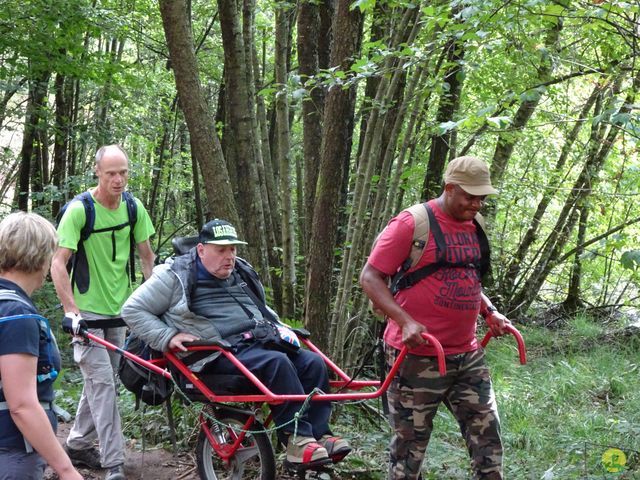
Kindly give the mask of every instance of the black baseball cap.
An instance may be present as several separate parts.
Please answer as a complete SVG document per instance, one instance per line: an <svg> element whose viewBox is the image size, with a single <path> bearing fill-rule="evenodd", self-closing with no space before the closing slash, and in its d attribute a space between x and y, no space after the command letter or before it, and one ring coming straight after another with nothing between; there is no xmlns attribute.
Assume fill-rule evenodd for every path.
<svg viewBox="0 0 640 480"><path fill-rule="evenodd" d="M227 245L247 245L247 243L238 239L235 227L230 223L224 220L214 219L204 225L199 235L199 242L204 244Z"/></svg>

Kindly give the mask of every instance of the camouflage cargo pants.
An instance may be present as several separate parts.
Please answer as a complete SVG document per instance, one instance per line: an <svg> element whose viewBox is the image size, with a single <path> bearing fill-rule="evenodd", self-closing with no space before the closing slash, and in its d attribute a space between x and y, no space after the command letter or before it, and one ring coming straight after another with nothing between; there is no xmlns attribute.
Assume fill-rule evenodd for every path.
<svg viewBox="0 0 640 480"><path fill-rule="evenodd" d="M433 427L433 419L441 402L450 410L457 420L468 449L475 479L502 480L502 446L498 413L490 375L484 359L484 351L480 349L475 351L446 357L447 374L443 377L439 376L436 358L408 354L388 390L389 420L394 432L390 445L389 480L419 479L421 467ZM386 345L387 372L400 351Z"/></svg>

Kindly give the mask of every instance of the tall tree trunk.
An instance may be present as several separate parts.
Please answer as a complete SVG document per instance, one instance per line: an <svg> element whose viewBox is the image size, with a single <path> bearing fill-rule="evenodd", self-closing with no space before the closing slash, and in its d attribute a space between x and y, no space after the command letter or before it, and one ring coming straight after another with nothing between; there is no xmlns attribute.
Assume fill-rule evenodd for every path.
<svg viewBox="0 0 640 480"><path fill-rule="evenodd" d="M170 137L176 133L177 107L177 97L174 97L168 110L168 114L164 115L161 122L162 126L162 134L159 142L156 148L155 157L157 158L157 162L153 169L151 184L151 192L147 207L148 213L154 224L156 223L158 211L157 207L159 195L164 173L165 159L172 156L172 152L169 145L170 141ZM167 98L163 98L161 104L165 103L158 111L163 113L166 109Z"/></svg>
<svg viewBox="0 0 640 480"><path fill-rule="evenodd" d="M273 289L273 284L270 273L270 268L273 259L277 262L272 265L278 265L275 250L277 243L273 234L272 218L269 212L269 195L267 185L267 173L263 156L262 137L260 128L259 111L257 103L258 99L256 93L261 82L261 73L254 60L256 50L255 37L255 0L243 0L243 32L244 54L246 66L248 98L248 111L251 112L254 158L255 158L258 181L255 187L257 193L260 197L262 218L261 216L262 228L261 232L263 245L261 254L263 263L260 267L262 275L262 281L268 289Z"/></svg>
<svg viewBox="0 0 640 480"><path fill-rule="evenodd" d="M563 307L566 312L573 315L577 310L583 306L581 294L582 255L584 252L584 246L586 235L589 212L589 207L584 203L578 207L579 215L579 223L578 232L576 240L578 247L576 251L569 281L569 286L566 298L563 303Z"/></svg>
<svg viewBox="0 0 640 480"><path fill-rule="evenodd" d="M228 112L234 141L231 146L235 151L236 170L237 174L238 207L243 214L241 219L242 227L249 244L248 249L250 261L264 274L269 270L265 252L266 244L264 218L262 207L262 198L259 190L258 163L255 149L259 140L254 136L255 112L251 95L253 90L251 68L252 59L246 55L252 49L251 45L245 46L240 16L241 10L239 0L218 0L218 7L225 59L225 78Z"/></svg>
<svg viewBox="0 0 640 480"><path fill-rule="evenodd" d="M15 202L19 210L28 211L29 204L30 188L33 182L32 175L34 171L36 163L36 156L42 154L36 150L39 148L37 142L40 137L39 131L42 127L42 119L45 111L46 97L50 75L50 71L43 71L35 74L33 78L29 80L29 90L26 111L22 146L20 154L21 159L19 168ZM43 181L40 178L36 183Z"/></svg>
<svg viewBox="0 0 640 480"><path fill-rule="evenodd" d="M71 136L71 111L73 96L72 79L58 73L55 79L55 125L53 164L52 175L52 184L57 188L61 196L65 185L67 166L67 158L69 151L69 147ZM59 198L54 198L52 202L52 217L55 219L64 201L62 196Z"/></svg>
<svg viewBox="0 0 640 480"><path fill-rule="evenodd" d="M195 224L199 231L204 224L208 219L204 219L202 204L200 180L200 174L199 163L193 154L191 158L192 175L192 179L194 190L194 203L195 209L194 213L195 217ZM192 151L194 151L192 144Z"/></svg>
<svg viewBox="0 0 640 480"><path fill-rule="evenodd" d="M3 127L8 105L11 100L18 91L27 81L27 77L23 77L9 85L5 86L2 98L0 101L0 131Z"/></svg>
<svg viewBox="0 0 640 480"><path fill-rule="evenodd" d="M318 0L319 12L319 22L318 49L318 65L320 69L328 69L331 65L332 46L334 43L334 31L333 24L337 6L337 0Z"/></svg>
<svg viewBox="0 0 640 480"><path fill-rule="evenodd" d="M443 89L436 117L436 126L446 122L454 121L458 111L463 84L463 63L465 51L465 42L455 38L451 38L444 47L447 52L447 64L451 65L444 74L443 81L448 87ZM452 141L454 129L450 129L443 133L433 135L431 149L422 191L422 198L426 200L438 196L442 188L442 178L444 167L455 151ZM454 15L458 12L454 11Z"/></svg>
<svg viewBox="0 0 640 480"><path fill-rule="evenodd" d="M387 219L382 217L388 200L391 189L387 187L391 176L391 169L401 129L405 122L405 116L410 103L414 100L415 91L425 69L423 65L419 65L416 70L408 72L410 80L409 86L393 119L393 126L390 130L389 138L385 148L379 179L376 188L369 223L366 227L367 231L363 244L371 245L381 228L381 223ZM354 310L359 313L355 316L362 324L367 315L369 300L363 292L359 290L352 301L356 306ZM362 352L357 349L352 349L353 354L348 360L356 359ZM365 329L358 329L356 336L362 337ZM356 339L354 345L363 344Z"/></svg>
<svg viewBox="0 0 640 480"><path fill-rule="evenodd" d="M115 65L120 64L125 44L125 39L119 40L115 37L111 39L105 53L109 56L109 66L104 84L97 95L96 100L95 128L97 144L97 148L106 144L113 143L109 118L109 112L111 104L111 93L113 86L113 73L116 69Z"/></svg>
<svg viewBox="0 0 640 480"><path fill-rule="evenodd" d="M325 103L323 140L314 211L308 255L309 259L307 274L305 305L305 325L311 332L317 332L316 342L322 350L329 345L329 339L321 333L329 330L327 323L330 316L331 294L331 279L333 275L334 247L336 242L341 188L346 171L344 159L349 157L351 149L353 121L356 96L356 88L343 89L337 86L329 90ZM358 8L351 9L351 0L339 0L333 24L334 43L331 53L331 66L335 66L344 71L348 71L355 56L359 53L362 35L363 15Z"/></svg>
<svg viewBox="0 0 640 480"><path fill-rule="evenodd" d="M47 204L43 195L45 186L49 184L50 161L49 158L49 147L48 110L47 92L45 89L41 102L36 126L34 134L34 161L32 162L31 185L31 193L32 209L39 210ZM50 75L47 79L47 89Z"/></svg>
<svg viewBox="0 0 640 480"><path fill-rule="evenodd" d="M395 10L385 3L381 2L376 2L371 17L372 17L369 34L369 42L382 42L385 44L391 44L394 28L397 28L398 16ZM364 90L364 94L359 104L359 111L361 116L359 132L358 147L355 159L359 159L364 145L364 137L366 132L368 120L371 113L371 108L377 92L381 78L381 75L371 75L366 80Z"/></svg>
<svg viewBox="0 0 640 480"><path fill-rule="evenodd" d="M160 0L160 10L180 102L191 137L191 143L202 172L207 195L208 215L227 219L233 223L238 224L238 216L233 197L233 193L216 130L200 82L189 19L187 15L186 0Z"/></svg>
<svg viewBox="0 0 640 480"><path fill-rule="evenodd" d="M282 303L282 277L275 273L281 266L281 260L276 248L279 244L281 236L281 220L277 184L273 169L269 139L269 130L264 99L261 95L256 95L256 112L257 125L260 141L262 164L264 179L261 183L264 206L266 233L268 249L268 255L270 270L270 280L273 290L273 303L280 311ZM252 55L254 76L256 84L254 89L259 92L263 87L263 73L258 59L257 48L254 41Z"/></svg>
<svg viewBox="0 0 640 480"><path fill-rule="evenodd" d="M520 134L533 114L542 96L541 91L536 91L529 94L525 100L523 100L514 117L510 130L499 137L490 167L490 176L494 185L499 186L505 173L508 162L511 157L513 150L521 135ZM556 51L562 27L562 22L560 18L558 22L551 26L547 34L545 41L545 51ZM548 80L551 74L553 65L549 54L542 54L541 64L538 68L538 78L542 81Z"/></svg>
<svg viewBox="0 0 640 480"><path fill-rule="evenodd" d="M281 313L286 318L293 318L295 311L295 289L296 281L293 206L291 182L291 171L289 125L289 112L287 88L288 73L287 66L290 8L283 2L277 5L276 16L275 78L278 91L276 95L276 121L278 162L280 173L280 202L282 222L282 270L283 274L282 291L282 302Z"/></svg>
<svg viewBox="0 0 640 480"><path fill-rule="evenodd" d="M304 174L304 207L300 214L302 218L302 229L303 247L301 251L303 256L307 250L310 233L310 223L313 217L313 213L321 150L322 134L322 118L324 98L324 92L314 77L318 72L319 65L318 54L318 46L320 23L320 8L315 0L304 0L299 3L297 21L297 44L298 52L299 72L308 94L302 101Z"/></svg>
<svg viewBox="0 0 640 480"><path fill-rule="evenodd" d="M339 280L338 293L332 318L331 342L334 356L341 361L345 346L344 340L348 327L345 321L354 281L354 274L363 257L363 243L367 210L375 160L379 157L383 131L386 126L387 103L394 98L403 73L402 69L392 67L396 60L390 56L385 63L385 71L394 71L390 78L384 77L380 83L374 104L374 108L368 122L364 143L357 166L357 175L353 198L354 207L350 214L346 240L346 244L350 246L345 252ZM405 11L400 25L392 42L392 48L397 48L402 43L412 44L420 27L418 19L420 12L417 7L408 7Z"/></svg>
<svg viewBox="0 0 640 480"><path fill-rule="evenodd" d="M415 101L411 112L402 143L400 147L393 177L391 181L386 206L380 221L385 222L400 211L405 203L404 198L405 188L401 188L401 179L403 172L407 170L412 164L415 157L414 153L418 137L415 132L419 132L429 109L430 99L434 90L427 88L423 88L421 93ZM442 62L438 62L437 67L433 69L432 76L437 76ZM378 224L378 230L382 229L382 224ZM421 72L426 67L426 66L420 68ZM417 197L413 202L414 203L418 201Z"/></svg>

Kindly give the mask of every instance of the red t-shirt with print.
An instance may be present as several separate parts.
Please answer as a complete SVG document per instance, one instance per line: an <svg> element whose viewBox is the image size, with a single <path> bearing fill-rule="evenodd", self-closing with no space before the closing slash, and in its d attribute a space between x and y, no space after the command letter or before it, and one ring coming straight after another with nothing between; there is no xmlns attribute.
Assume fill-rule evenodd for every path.
<svg viewBox="0 0 640 480"><path fill-rule="evenodd" d="M399 291L395 297L396 302L415 320L424 325L429 333L438 339L447 355L477 350L479 344L476 338L476 325L481 303L481 284L477 269L466 267L443 267L411 287ZM368 261L371 266L391 277L397 272L408 255L413 241L414 221L411 213L404 211L390 221L379 237ZM480 249L475 224L471 221L459 221L444 213L434 199L429 203L441 228L446 246L446 260L452 263L478 263L480 259ZM421 261L409 271L411 272L436 261L437 250L432 228ZM403 348L401 328L390 318L384 336L385 342L398 349ZM414 354L431 356L437 354L433 347L427 345L411 350Z"/></svg>

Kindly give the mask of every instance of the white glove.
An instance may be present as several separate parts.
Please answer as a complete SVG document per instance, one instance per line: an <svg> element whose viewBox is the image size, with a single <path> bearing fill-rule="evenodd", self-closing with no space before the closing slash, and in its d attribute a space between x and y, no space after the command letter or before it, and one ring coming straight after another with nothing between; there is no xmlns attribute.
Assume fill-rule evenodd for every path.
<svg viewBox="0 0 640 480"><path fill-rule="evenodd" d="M83 321L82 317L79 313L69 312L65 312L65 318L71 319L71 333L76 336L80 334L81 329L87 327L86 323ZM64 326L68 327L68 323Z"/></svg>

